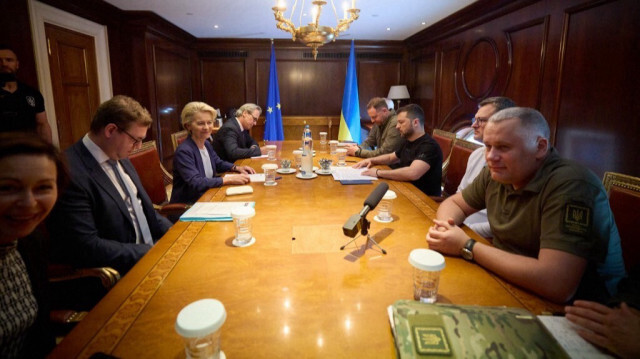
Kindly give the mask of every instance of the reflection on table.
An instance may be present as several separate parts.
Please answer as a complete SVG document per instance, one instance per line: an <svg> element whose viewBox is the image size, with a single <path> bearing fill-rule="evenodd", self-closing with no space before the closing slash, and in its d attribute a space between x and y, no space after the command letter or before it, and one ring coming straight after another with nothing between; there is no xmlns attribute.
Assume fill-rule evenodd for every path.
<svg viewBox="0 0 640 359"><path fill-rule="evenodd" d="M215 298L224 303L228 316L222 328L221 346L228 358L265 357L315 357L348 358L396 357L386 309L397 299L412 299L412 268L408 261L409 252L415 248L427 248L425 237L438 205L409 183L386 181L397 196L393 204L393 223L379 223L372 220L370 232L388 254L384 255L376 248L365 248L365 240L361 238L341 251L340 247L350 239L342 234L342 226L349 216L360 211L364 200L377 184L345 186L327 176L319 176L311 180L301 180L290 174L282 174L277 186L266 187L261 183L252 183L253 193L227 197L224 188L209 190L200 201L256 201L253 233L257 243L241 249L232 245L234 231L233 222L178 222L62 342L53 353L53 357L87 357L98 351L125 358L152 357L184 357L183 343L173 327L177 314L185 305L202 298ZM448 257L441 277L438 301L442 303L523 307L536 313L559 310L559 307L503 282L477 265L458 258ZM292 151L300 146L298 141L278 143L277 158L294 160ZM237 162L259 170L268 159L245 159ZM314 160L315 165L330 154L318 151ZM470 237L479 238L469 230Z"/></svg>

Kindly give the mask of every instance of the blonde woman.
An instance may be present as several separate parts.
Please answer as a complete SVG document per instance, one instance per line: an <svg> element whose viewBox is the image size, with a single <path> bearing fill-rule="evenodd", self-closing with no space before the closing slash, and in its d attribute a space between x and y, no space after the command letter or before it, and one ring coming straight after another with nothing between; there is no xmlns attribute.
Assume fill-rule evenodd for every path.
<svg viewBox="0 0 640 359"><path fill-rule="evenodd" d="M189 137L179 145L174 156L173 169L174 182L170 203L192 203L198 200L207 189L217 187L236 184L241 185L249 182L249 174L255 173L254 169L248 166L238 166L223 160L217 155L212 146L207 140L210 136L213 130L214 119L217 113L214 108L203 102L191 102L186 105L181 113L182 125L189 133ZM240 172L239 176L231 176L217 177L217 174L228 171Z"/></svg>

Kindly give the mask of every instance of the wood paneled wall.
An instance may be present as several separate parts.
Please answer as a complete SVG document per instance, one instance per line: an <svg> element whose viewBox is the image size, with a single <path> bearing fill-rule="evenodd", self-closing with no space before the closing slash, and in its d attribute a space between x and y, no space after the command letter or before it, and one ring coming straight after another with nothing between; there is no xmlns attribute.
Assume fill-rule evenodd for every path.
<svg viewBox="0 0 640 359"><path fill-rule="evenodd" d="M633 0L481 0L402 42L356 41L357 65L361 116L366 118L365 105L370 97L386 95L391 85L408 84L413 102L423 106L427 114L426 130L437 128L455 130L470 123L478 101L486 96L503 95L511 97L520 105L538 108L550 122L555 145L563 155L585 164L599 175L608 170L640 176L640 142L636 138L640 132L638 91L640 82L638 38L640 31L640 2ZM124 12L99 0L40 0L50 5L107 26L114 93L133 96L149 109L156 122L148 137L158 140L165 163L170 166L171 147L168 140L170 133L179 130L179 112L189 100L203 100L224 111L248 102L266 105L270 40L224 39L196 39L154 14L143 12ZM340 115L349 41L341 40L322 47L317 60L313 60L307 47L287 40L276 40L275 44L283 115L293 117L304 116L331 117ZM15 29L30 29L26 0L1 0L0 22L8 42L21 53L20 77L33 85L37 84L30 32Z"/></svg>
<svg viewBox="0 0 640 359"><path fill-rule="evenodd" d="M274 45L279 83L280 97L285 127L300 125L296 123L286 123L291 119L307 116L323 121L326 116L340 118L350 41L340 40L322 47L316 61L311 56L310 49L290 40L275 40ZM249 101L265 108L269 77L270 51L270 40L224 39L199 39L196 45L201 70L200 77L204 101L226 113L232 108L236 108ZM404 56L404 47L401 42L384 42L356 41L355 45L361 117L366 118L366 105L369 99L376 96L386 96L390 86L399 84ZM259 125L251 134L258 140L262 140L262 132ZM292 136L293 132L284 131Z"/></svg>
<svg viewBox="0 0 640 359"><path fill-rule="evenodd" d="M640 145L636 137L640 134L640 104L637 100L640 83L638 36L640 32L640 2L633 0L604 1L600 0L530 1L482 1L408 39L406 43L409 53L407 78L412 99L423 106L428 113L427 127L454 131L470 124L478 101L489 96L504 95L514 99L518 105L535 108L541 111L550 124L554 143L562 155L582 163L601 176L606 171L615 171L640 176Z"/></svg>

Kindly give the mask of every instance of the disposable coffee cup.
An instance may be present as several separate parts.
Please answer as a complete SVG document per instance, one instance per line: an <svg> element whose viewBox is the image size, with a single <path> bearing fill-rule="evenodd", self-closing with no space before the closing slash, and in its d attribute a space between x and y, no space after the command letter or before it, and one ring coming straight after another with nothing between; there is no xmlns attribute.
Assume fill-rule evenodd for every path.
<svg viewBox="0 0 640 359"><path fill-rule="evenodd" d="M190 359L201 358L210 358L214 359L225 358L224 354L220 349L220 330L226 319L226 311L223 304L219 301L215 299L201 299L190 304L184 307L179 313L176 320L175 327L176 331L183 339L185 347L186 358Z"/></svg>
<svg viewBox="0 0 640 359"><path fill-rule="evenodd" d="M397 196L395 192L389 189L385 194L380 202L377 207L378 208L378 212L374 219L379 222L386 223L393 221L392 213L393 201Z"/></svg>
<svg viewBox="0 0 640 359"><path fill-rule="evenodd" d="M275 145L266 145L265 148L267 152L267 160L271 161L275 161L276 159L276 154L277 146Z"/></svg>
<svg viewBox="0 0 640 359"><path fill-rule="evenodd" d="M302 164L302 157L303 151L301 150L294 150L293 152L295 159L296 168L300 169Z"/></svg>
<svg viewBox="0 0 640 359"><path fill-rule="evenodd" d="M238 247L243 247L252 245L255 241L255 239L252 234L252 219L255 215L255 209L251 207L238 207L231 210L231 216L234 222L235 228L235 237L231 244Z"/></svg>
<svg viewBox="0 0 640 359"><path fill-rule="evenodd" d="M327 148L327 132L321 132L319 133L320 137L320 151L322 152L326 152Z"/></svg>
<svg viewBox="0 0 640 359"><path fill-rule="evenodd" d="M336 150L337 158L337 165L340 166L346 166L346 156L347 150L343 148L340 148Z"/></svg>
<svg viewBox="0 0 640 359"><path fill-rule="evenodd" d="M338 145L339 142L336 140L330 140L329 142L330 150L330 154L335 155Z"/></svg>
<svg viewBox="0 0 640 359"><path fill-rule="evenodd" d="M409 262L414 268L413 275L414 299L424 303L436 303L441 270L445 267L445 259L441 254L433 250L420 248L412 251L409 256Z"/></svg>
<svg viewBox="0 0 640 359"><path fill-rule="evenodd" d="M271 163L262 165L263 170L265 175L265 180L264 185L267 186L273 186L277 185L277 181L276 183L275 178L276 171L278 167L277 164L273 164Z"/></svg>

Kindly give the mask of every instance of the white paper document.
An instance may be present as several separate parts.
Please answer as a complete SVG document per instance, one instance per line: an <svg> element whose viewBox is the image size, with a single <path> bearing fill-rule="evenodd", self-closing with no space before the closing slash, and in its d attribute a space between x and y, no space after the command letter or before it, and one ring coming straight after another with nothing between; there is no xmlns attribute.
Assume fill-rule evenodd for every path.
<svg viewBox="0 0 640 359"><path fill-rule="evenodd" d="M362 175L363 170L364 172L368 168L358 168L358 169L348 166L350 167L332 167L331 169L334 180L338 181L345 180L377 180L377 177L370 176L366 176Z"/></svg>
<svg viewBox="0 0 640 359"><path fill-rule="evenodd" d="M232 209L240 207L254 207L256 202L197 202L181 216L179 220L186 221L232 221L231 214Z"/></svg>
<svg viewBox="0 0 640 359"><path fill-rule="evenodd" d="M265 154L263 155L251 157L253 159L255 159L268 158L268 154Z"/></svg>
<svg viewBox="0 0 640 359"><path fill-rule="evenodd" d="M263 173L257 173L255 174L249 174L250 180L250 182L265 182L265 174ZM226 174L225 177L229 177L238 176L241 174L234 173L232 174Z"/></svg>
<svg viewBox="0 0 640 359"><path fill-rule="evenodd" d="M602 352L596 347L579 336L575 329L577 326L573 323L569 321L564 317L560 316L551 316L539 315L538 318L549 331L571 358L578 359L589 359L614 358L614 357Z"/></svg>

